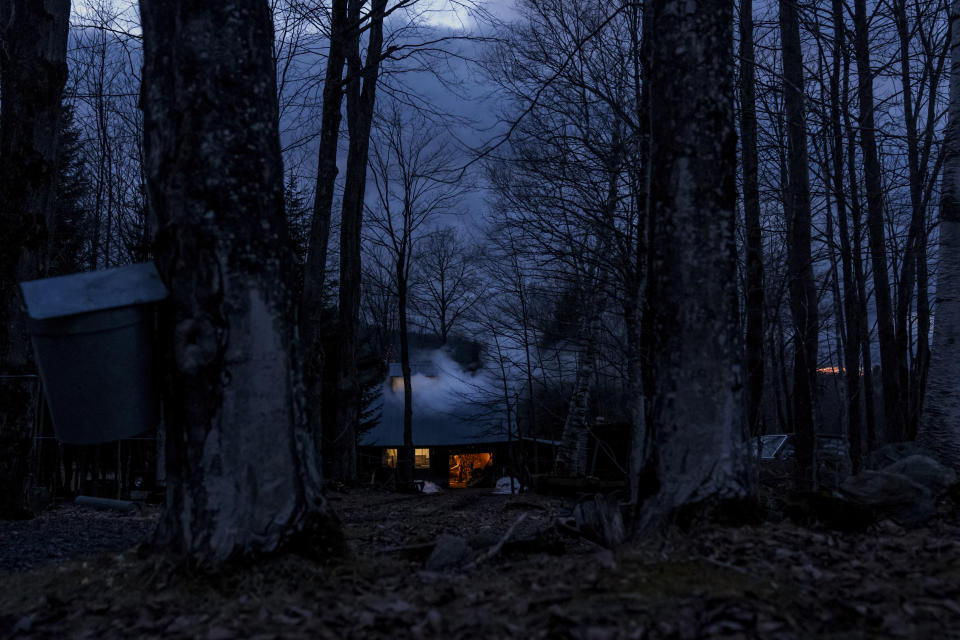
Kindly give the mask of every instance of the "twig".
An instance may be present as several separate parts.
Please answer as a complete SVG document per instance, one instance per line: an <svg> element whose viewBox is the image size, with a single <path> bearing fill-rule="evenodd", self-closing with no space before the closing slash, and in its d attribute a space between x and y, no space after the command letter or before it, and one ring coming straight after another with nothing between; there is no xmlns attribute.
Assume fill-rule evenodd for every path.
<svg viewBox="0 0 960 640"><path fill-rule="evenodd" d="M436 547L436 541L427 543L409 545L385 547L378 550L378 553L385 554L399 553L402 554L414 554L431 552Z"/></svg>
<svg viewBox="0 0 960 640"><path fill-rule="evenodd" d="M725 562L707 557L700 557L698 558L690 558L695 560L697 559L705 561L715 566L737 572L742 575L749 576L748 571L731 563Z"/></svg>
<svg viewBox="0 0 960 640"><path fill-rule="evenodd" d="M524 511L508 529L502 538L484 554L465 566L465 570L473 569L483 562L488 560L499 554L505 544L509 539L518 525L526 519L528 513Z"/></svg>
<svg viewBox="0 0 960 640"><path fill-rule="evenodd" d="M584 535L584 533L577 527L572 526L557 517L553 522L554 527L561 533L586 542L599 548L606 548L601 544Z"/></svg>

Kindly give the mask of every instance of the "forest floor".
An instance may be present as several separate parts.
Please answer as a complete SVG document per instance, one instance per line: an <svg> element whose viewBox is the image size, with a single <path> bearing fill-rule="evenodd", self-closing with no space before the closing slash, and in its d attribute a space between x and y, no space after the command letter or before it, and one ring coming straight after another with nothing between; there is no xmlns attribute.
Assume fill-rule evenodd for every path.
<svg viewBox="0 0 960 640"><path fill-rule="evenodd" d="M125 515L59 507L30 522L0 522L0 637L67 638L358 638L750 638L960 638L960 517L952 503L922 529L905 530L886 520L861 533L843 533L816 526L798 526L787 520L742 527L702 526L684 532L677 530L613 551L559 534L552 522L570 513L571 502L538 495L491 495L489 490L451 490L436 494L407 495L359 489L329 496L343 522L351 555L320 564L294 555L279 556L248 566L237 564L211 576L176 567L161 556L125 547L146 536L157 513ZM510 536L514 543L468 569L433 572L423 568L430 544L442 533L461 535L481 557L524 515Z"/></svg>

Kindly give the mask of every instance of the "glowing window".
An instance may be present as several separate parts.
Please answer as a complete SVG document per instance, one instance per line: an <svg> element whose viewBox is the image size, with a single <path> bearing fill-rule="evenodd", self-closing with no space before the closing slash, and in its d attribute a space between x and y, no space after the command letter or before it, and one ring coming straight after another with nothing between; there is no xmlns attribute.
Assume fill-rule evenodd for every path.
<svg viewBox="0 0 960 640"><path fill-rule="evenodd" d="M430 469L430 460L429 449L425 448L417 448L415 451L415 468L420 469Z"/></svg>
<svg viewBox="0 0 960 640"><path fill-rule="evenodd" d="M382 465L386 467L396 468L397 464L397 448L388 448L384 450L382 456Z"/></svg>
<svg viewBox="0 0 960 640"><path fill-rule="evenodd" d="M492 455L488 453L464 453L462 454L454 454L449 456L449 486L460 488L469 486L482 481L485 474L492 464Z"/></svg>

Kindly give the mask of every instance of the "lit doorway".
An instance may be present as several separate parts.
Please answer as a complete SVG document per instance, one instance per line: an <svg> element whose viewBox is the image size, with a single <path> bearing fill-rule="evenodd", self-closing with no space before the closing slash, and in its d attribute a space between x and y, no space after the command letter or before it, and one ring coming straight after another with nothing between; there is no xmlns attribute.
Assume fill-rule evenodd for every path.
<svg viewBox="0 0 960 640"><path fill-rule="evenodd" d="M454 488L463 488L482 483L492 466L492 453L464 453L449 455L449 487Z"/></svg>

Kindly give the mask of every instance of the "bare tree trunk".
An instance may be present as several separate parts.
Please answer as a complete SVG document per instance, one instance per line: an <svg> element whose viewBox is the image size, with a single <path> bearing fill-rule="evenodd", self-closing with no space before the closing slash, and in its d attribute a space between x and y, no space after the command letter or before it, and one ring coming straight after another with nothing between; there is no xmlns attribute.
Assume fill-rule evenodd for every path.
<svg viewBox="0 0 960 640"><path fill-rule="evenodd" d="M734 129L733 42L733 4L731 0L703 0L693 12L683 0L651 0L644 5L644 17L650 32L648 77L651 136L650 210L655 212L649 250L653 257L648 278L644 323L649 323L646 365L653 368L649 379L645 467L637 476L646 484L637 494L646 497L638 512L635 531L637 535L658 525L687 505L705 506L724 499L740 499L752 494L753 483L742 395L743 371L736 288L735 219L736 134Z"/></svg>
<svg viewBox="0 0 960 640"><path fill-rule="evenodd" d="M784 200L788 225L788 275L791 313L794 325L794 342L793 393L795 442L798 467L798 482L816 485L815 433L814 412L818 347L818 318L817 297L813 277L811 247L811 213L805 116L803 67L797 10L794 0L780 0L780 28L783 47L784 89L784 105L788 137L788 184Z"/></svg>
<svg viewBox="0 0 960 640"><path fill-rule="evenodd" d="M396 265L398 301L399 331L401 351L401 366L404 383L403 436L403 442L398 461L398 468L401 481L408 482L413 481L414 459L414 448L412 426L413 409L412 404L412 374L410 358L407 311L408 303L409 257L405 255L400 255Z"/></svg>
<svg viewBox="0 0 960 640"><path fill-rule="evenodd" d="M530 320L527 299L527 294L524 280L516 253L511 256L511 264L516 282L516 291L521 313L521 325L525 362L525 372L528 400L528 416L527 435L535 437L539 434L537 427L533 374L533 363L531 352ZM518 436L522 435L518 428ZM519 416L517 420L519 426Z"/></svg>
<svg viewBox="0 0 960 640"><path fill-rule="evenodd" d="M918 432L920 417L923 413L928 373L930 361L930 348L929 339L931 327L931 311L929 299L929 286L927 244L928 238L925 232L918 249L917 262L917 348L913 366L911 388L914 390L910 412L914 427Z"/></svg>
<svg viewBox="0 0 960 640"><path fill-rule="evenodd" d="M868 323L866 280L862 249L863 245L862 204L858 188L859 180L856 169L856 135L850 119L848 77L849 79L849 58L845 56L843 78L843 105L841 109L847 134L846 157L846 168L851 187L849 204L851 212L852 230L852 244L851 249L856 287L856 297L858 332L860 339L860 357L862 358L864 406L864 431L862 441L862 448L869 452L878 446L878 431L876 423L870 330Z"/></svg>
<svg viewBox="0 0 960 640"><path fill-rule="evenodd" d="M773 330L768 333L769 350L774 373L780 374L772 376L773 391L776 403L779 433L790 433L792 422L789 415L790 411L785 375L782 323L778 319L774 323L776 330L776 342ZM779 316L779 304L774 312Z"/></svg>
<svg viewBox="0 0 960 640"><path fill-rule="evenodd" d="M908 357L910 348L907 328L915 282L919 288L926 288L926 208L922 193L923 187L920 166L920 144L917 126L917 115L914 107L910 68L910 33L905 0L893 0L892 6L900 42L900 65L902 105L906 134L909 188L912 213L902 265L898 292L895 329L897 338L897 351L899 359L898 380L904 398L906 415L905 436L910 439L915 438L922 401L923 390L920 376L911 376ZM928 357L928 333L919 332L917 346L918 371L925 368ZM921 314L920 306L929 306L924 299L925 291L918 290L917 310L918 318ZM934 68L929 68L930 74L935 73Z"/></svg>
<svg viewBox="0 0 960 640"><path fill-rule="evenodd" d="M642 365L643 345L641 314L642 310L642 281L639 277L633 282L627 280L624 304L624 317L626 334L627 360L627 387L631 443L638 443L638 446L631 446L628 474L631 490L631 504L635 506L639 503L639 474L645 462L644 445L646 428L643 375ZM637 256L637 268L646 258ZM639 215L646 216L641 208ZM638 239L638 248L642 241ZM641 273L638 267L635 272Z"/></svg>
<svg viewBox="0 0 960 640"><path fill-rule="evenodd" d="M937 284L937 301L930 366L924 412L919 425L918 441L937 454L940 459L960 471L960 389L957 384L960 365L960 0L952 0L949 11L949 22L951 30L950 95L948 119L942 151L944 155L942 193L940 212L940 260Z"/></svg>
<svg viewBox="0 0 960 640"><path fill-rule="evenodd" d="M272 62L272 20L265 1L245 0L228 5L144 0L140 4L144 38L143 100L146 166L158 264L172 295L161 319L161 337L167 352L165 400L167 479L167 506L158 529L156 541L202 564L216 564L235 557L272 552L294 544L323 556L330 552L316 538L335 532L322 492L319 459L305 419L292 298L287 284L293 258L287 250L275 72Z"/></svg>
<svg viewBox="0 0 960 640"><path fill-rule="evenodd" d="M847 198L844 189L844 171L843 156L844 146L841 113L845 108L840 99L841 77L847 55L845 43L845 29L842 0L832 0L832 10L834 30L833 55L833 65L830 80L830 124L833 189L837 204L837 209L843 282L843 305L846 334L846 340L844 352L849 446L852 468L854 473L859 471L864 450L860 361L861 340L859 312L847 209Z"/></svg>
<svg viewBox="0 0 960 640"><path fill-rule="evenodd" d="M638 157L639 165L631 169L635 186L632 194L636 202L636 234L632 278L625 278L624 314L627 336L627 367L631 448L629 460L628 477L631 492L630 502L634 509L641 503L639 475L645 467L647 456L646 421L643 360L645 347L645 338L643 318L645 279L649 257L647 247L650 232L649 225L649 163L650 141L647 133L650 129L647 90L648 52L649 34L641 6L635 5L631 7L630 22L633 73L634 77L633 96L637 105L637 121L639 125Z"/></svg>
<svg viewBox="0 0 960 640"><path fill-rule="evenodd" d="M557 471L559 475L571 477L582 477L586 475L587 467L587 448L590 418L590 393L595 371L595 350L594 331L599 329L599 322L590 322L589 334L586 338L588 343L578 354L577 369L574 387L568 405L568 411L564 424L557 456Z"/></svg>
<svg viewBox="0 0 960 640"><path fill-rule="evenodd" d="M917 348L911 385L913 405L910 410L911 418L917 426L923 410L930 359L931 306L929 299L929 279L927 259L928 237L926 230L926 213L940 173L945 155L941 153L937 156L932 172L924 170L929 165L931 156L937 148L938 133L937 129L939 101L927 100L926 126L923 131L919 165L924 179L921 207L924 213L924 232L918 245L917 258ZM945 71L949 74L946 63L950 40L946 38L941 47L934 48L928 35L922 38L926 55L925 73L929 95L936 93Z"/></svg>
<svg viewBox="0 0 960 640"><path fill-rule="evenodd" d="M330 37L323 91L323 103L321 116L317 174L309 250L302 306L306 312L300 322L316 322L322 300L322 288L324 284L335 182L338 171L336 163L343 102L343 71L345 63L348 37L355 38L360 25L347 23L347 0L333 0L331 6ZM353 31L352 37L347 31Z"/></svg>
<svg viewBox="0 0 960 640"><path fill-rule="evenodd" d="M865 175L869 240L872 260L874 288L877 314L885 415L887 424L886 437L888 441L902 441L906 436L906 418L903 391L900 382L901 355L898 351L894 322L894 310L891 299L885 241L881 171L876 143L873 89L867 26L866 0L854 0L855 50L860 101L859 125Z"/></svg>
<svg viewBox="0 0 960 640"><path fill-rule="evenodd" d="M906 421L903 428L905 437L911 439L916 437L916 416L910 415L909 408L914 405L909 396L910 386L910 372L908 356L910 348L907 328L917 270L917 258L920 243L925 241L925 214L922 203L922 187L919 174L919 148L912 89L910 79L909 36L905 4L904 0L895 0L892 5L900 43L900 64L903 110L906 133L909 185L912 212L900 275L896 308L895 325L896 344L898 359L898 382L905 405L903 409L906 415Z"/></svg>
<svg viewBox="0 0 960 640"><path fill-rule="evenodd" d="M35 279L46 274L49 245L55 234L55 210L62 92L67 76L66 51L70 0L0 0L0 153L0 334L0 375L16 376L34 373L32 350L16 285L19 281ZM0 518L23 509L35 402L33 379L0 379Z"/></svg>
<svg viewBox="0 0 960 640"><path fill-rule="evenodd" d="M332 478L342 482L352 483L356 477L356 431L361 393L357 370L357 326L359 313L361 278L361 229L370 136L383 37L383 18L387 0L374 0L370 12L369 38L365 63L360 57L359 31L353 35L347 48L347 62L350 79L347 88L347 112L349 139L345 186L341 214L339 318L340 343L337 382L338 393L335 423L329 427L326 461ZM359 24L363 0L351 0L348 18L350 24Z"/></svg>
<svg viewBox="0 0 960 640"><path fill-rule="evenodd" d="M510 478L511 494L514 494L516 490L515 481L517 474L512 425L514 414L511 405L509 379L505 363L506 359L501 348L499 337L492 322L489 327L496 349L497 362L500 370L500 379L502 386L504 401L507 436L507 467Z"/></svg>
<svg viewBox="0 0 960 640"><path fill-rule="evenodd" d="M343 97L343 83L342 79L345 57L347 20L346 15L347 0L333 0L331 8L330 38L324 87L315 197L311 222L310 243L305 267L304 280L299 312L299 324L304 356L304 375L307 391L307 410L310 428L320 450L322 439L322 425L324 352L322 330L324 323L323 297L333 198L337 169L336 161L340 128Z"/></svg>
<svg viewBox="0 0 960 640"><path fill-rule="evenodd" d="M837 370L844 368L845 357L844 356L846 343L841 289L840 284L840 263L836 250L832 194L827 190L824 195L827 247L828 258L830 266L829 275L829 284L833 314L835 319L833 323L836 342ZM830 184L833 180L829 159L825 155L822 167L825 183ZM825 149L827 145L826 135L824 136Z"/></svg>
<svg viewBox="0 0 960 640"><path fill-rule="evenodd" d="M747 370L747 416L751 435L756 436L762 433L762 402L764 382L763 324L764 304L764 282L758 170L756 99L755 82L755 59L753 33L753 0L742 0L740 22L741 100L740 119L744 192L743 199L746 246L746 335L745 339Z"/></svg>
<svg viewBox="0 0 960 640"><path fill-rule="evenodd" d="M590 396L596 372L597 344L600 338L602 316L605 310L602 273L599 267L593 267L585 278L584 309L587 314L581 328L580 336L586 340L578 355L577 370L573 393L568 405L568 411L564 424L556 465L560 474L572 477L584 477L587 471L587 448L590 429ZM605 221L612 228L612 220L619 199L618 180L622 159L618 154L609 158L607 192L603 210ZM605 255L611 246L609 233L604 228L599 232L598 255Z"/></svg>

